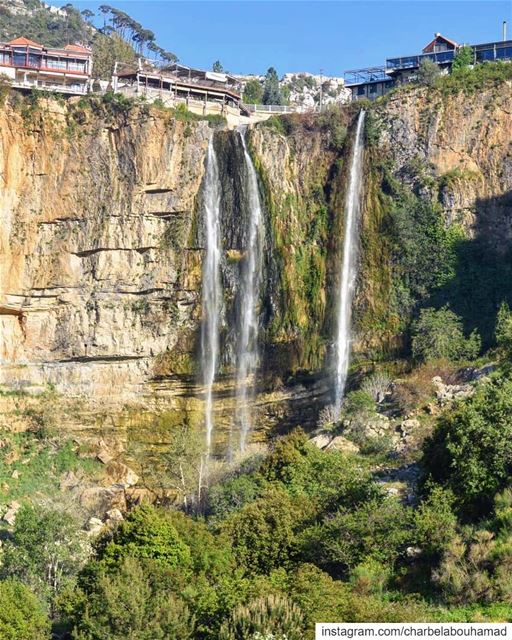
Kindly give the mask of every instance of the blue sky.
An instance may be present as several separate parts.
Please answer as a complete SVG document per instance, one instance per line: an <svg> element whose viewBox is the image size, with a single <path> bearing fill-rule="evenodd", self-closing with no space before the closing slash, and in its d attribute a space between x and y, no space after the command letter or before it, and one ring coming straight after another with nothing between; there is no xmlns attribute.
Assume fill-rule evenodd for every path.
<svg viewBox="0 0 512 640"><path fill-rule="evenodd" d="M214 0L203 1L133 0L118 2L111 0L96 2L81 0L72 3L80 9L88 8L94 11L100 4L109 4L127 12L145 27L154 31L159 45L174 52L184 64L208 69L217 58L233 73L264 73L269 66L275 66L280 75L288 71L307 71L318 74L321 68L327 75L342 75L344 70L382 63L386 57L411 54L420 50L438 31L458 41L467 43L488 42L501 39L502 20L509 21L509 37L512 38L512 0L371 0L333 1L311 0L264 1L234 0L221 2ZM68 0L53 0L54 5L65 5Z"/></svg>

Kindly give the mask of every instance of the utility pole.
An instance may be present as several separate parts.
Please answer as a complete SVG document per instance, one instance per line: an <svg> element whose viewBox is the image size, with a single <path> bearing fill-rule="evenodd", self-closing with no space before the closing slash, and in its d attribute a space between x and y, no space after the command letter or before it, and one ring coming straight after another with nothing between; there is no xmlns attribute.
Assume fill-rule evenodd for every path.
<svg viewBox="0 0 512 640"><path fill-rule="evenodd" d="M320 72L320 88L319 107L319 111L322 112L323 106L323 70L321 67Z"/></svg>

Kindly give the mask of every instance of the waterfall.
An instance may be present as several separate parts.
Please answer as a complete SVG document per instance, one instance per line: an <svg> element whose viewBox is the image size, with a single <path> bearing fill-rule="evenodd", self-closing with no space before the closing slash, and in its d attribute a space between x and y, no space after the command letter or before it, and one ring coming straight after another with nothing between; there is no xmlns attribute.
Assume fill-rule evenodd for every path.
<svg viewBox="0 0 512 640"><path fill-rule="evenodd" d="M365 111L359 113L351 163L348 192L346 197L345 212L345 226L338 307L336 353L335 407L338 414L341 408L349 367L351 334L351 319L352 303L357 271L358 228L361 198L364 143L363 140Z"/></svg>
<svg viewBox="0 0 512 640"><path fill-rule="evenodd" d="M219 329L222 304L222 295L220 273L221 249L220 242L220 187L218 163L212 136L207 151L204 190L205 238L205 254L203 264L202 287L202 305L203 315L201 331L201 368L206 397L205 402L206 449L208 457L211 449L212 436L214 428L213 405L213 385L217 369L219 352Z"/></svg>
<svg viewBox="0 0 512 640"><path fill-rule="evenodd" d="M246 253L241 276L240 317L237 346L236 401L237 420L240 426L240 452L245 450L248 435L252 427L252 418L250 404L252 398L254 379L257 370L259 358L258 349L258 330L259 326L258 311L262 266L263 240L263 217L256 171L247 147L244 132L240 131L246 169L246 185L249 210L249 220Z"/></svg>

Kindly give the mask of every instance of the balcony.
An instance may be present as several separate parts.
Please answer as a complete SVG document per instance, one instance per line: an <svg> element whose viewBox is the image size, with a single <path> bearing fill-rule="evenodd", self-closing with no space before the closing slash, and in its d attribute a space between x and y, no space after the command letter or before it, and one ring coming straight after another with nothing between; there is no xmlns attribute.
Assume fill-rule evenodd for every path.
<svg viewBox="0 0 512 640"><path fill-rule="evenodd" d="M15 88L28 90L35 89L46 91L68 94L75 95L85 95L88 90L87 83L67 85L58 83L40 82L27 82L13 81L9 84Z"/></svg>
<svg viewBox="0 0 512 640"><path fill-rule="evenodd" d="M449 64L453 61L456 52L452 50L440 52L395 58L386 59L386 68L388 72L418 68L423 60L429 59L439 65Z"/></svg>

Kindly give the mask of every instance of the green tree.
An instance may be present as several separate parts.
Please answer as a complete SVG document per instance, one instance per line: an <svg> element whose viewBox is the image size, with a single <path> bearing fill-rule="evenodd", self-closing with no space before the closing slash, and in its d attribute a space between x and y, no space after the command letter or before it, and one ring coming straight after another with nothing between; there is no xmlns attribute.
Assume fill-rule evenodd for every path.
<svg viewBox="0 0 512 640"><path fill-rule="evenodd" d="M474 59L472 47L466 45L458 49L452 64L452 72L459 72L468 68L472 64Z"/></svg>
<svg viewBox="0 0 512 640"><path fill-rule="evenodd" d="M438 65L433 61L429 58L424 58L420 64L417 75L418 80L420 84L425 85L430 87L434 85L436 79L440 74L440 70Z"/></svg>
<svg viewBox="0 0 512 640"><path fill-rule="evenodd" d="M243 101L247 104L261 104L263 97L263 88L259 80L255 79L250 79L246 84L244 88L243 97Z"/></svg>
<svg viewBox="0 0 512 640"><path fill-rule="evenodd" d="M271 488L263 494L261 498L248 504L229 518L224 525L223 529L232 542L234 555L241 566L245 568L248 573L267 573L277 567L286 566L289 562L294 550L296 532L300 527L305 515L302 510L303 506L299 501L293 500L283 491L275 488Z"/></svg>
<svg viewBox="0 0 512 640"><path fill-rule="evenodd" d="M421 310L418 320L413 324L412 333L412 352L415 360L425 362L445 359L456 361L476 358L481 348L480 336L474 330L467 340L464 335L462 320L446 306L440 309L428 308Z"/></svg>
<svg viewBox="0 0 512 640"><path fill-rule="evenodd" d="M115 571L108 572L103 569L95 577L93 585L83 595L80 604L75 611L75 625L73 636L76 640L154 640L170 638L178 638L185 640L193 637L194 621L185 602L170 590L166 582L166 576L161 574L158 567L143 564L136 558L124 557Z"/></svg>
<svg viewBox="0 0 512 640"><path fill-rule="evenodd" d="M81 10L81 14L88 23L92 24L92 21L95 16L94 12L88 9Z"/></svg>
<svg viewBox="0 0 512 640"><path fill-rule="evenodd" d="M474 396L460 403L454 411L450 411L440 418L433 434L425 443L423 450L423 462L426 472L426 480L442 485L453 493L457 509L467 518L475 518L489 513L492 509L495 495L506 487L512 472L512 379L498 377L480 385Z"/></svg>
<svg viewBox="0 0 512 640"><path fill-rule="evenodd" d="M277 72L273 67L270 67L266 73L262 100L264 105L282 105L282 95L280 90Z"/></svg>
<svg viewBox="0 0 512 640"><path fill-rule="evenodd" d="M225 71L224 70L223 66L219 60L218 60L214 62L212 66L212 71L218 73L222 73Z"/></svg>
<svg viewBox="0 0 512 640"><path fill-rule="evenodd" d="M457 535L457 519L453 511L454 498L452 494L437 485L414 512L414 526L416 542L422 550L425 555L437 559Z"/></svg>
<svg viewBox="0 0 512 640"><path fill-rule="evenodd" d="M99 32L94 38L92 47L93 53L93 76L110 81L114 68L115 61L131 64L136 62L136 54L132 46L117 34L113 34L109 36Z"/></svg>
<svg viewBox="0 0 512 640"><path fill-rule="evenodd" d="M317 564L336 575L352 570L369 558L391 568L413 539L411 528L411 512L393 498L383 499L373 499L364 503L356 509L342 508L332 516L327 517L319 528L316 524L302 535L302 546L304 558Z"/></svg>
<svg viewBox="0 0 512 640"><path fill-rule="evenodd" d="M0 640L50 640L50 623L45 611L36 597L26 586L15 580L0 580Z"/></svg>
<svg viewBox="0 0 512 640"><path fill-rule="evenodd" d="M498 312L496 324L495 335L496 342L498 347L505 357L512 358L512 312L506 302L503 302Z"/></svg>
<svg viewBox="0 0 512 640"><path fill-rule="evenodd" d="M58 592L66 586L74 582L76 576L83 565L88 554L88 544L79 522L68 513L57 510L24 505L18 512L12 536L5 542L1 571L2 575L17 578L29 586L43 599L49 602L53 614L54 610L53 603Z"/></svg>
<svg viewBox="0 0 512 640"><path fill-rule="evenodd" d="M105 565L114 565L127 556L143 559L151 559L161 566L186 568L190 566L191 560L190 550L188 546L180 537L172 522L170 515L163 510L150 506L142 506L130 512L126 519L115 529L113 533L98 541L98 557Z"/></svg>

